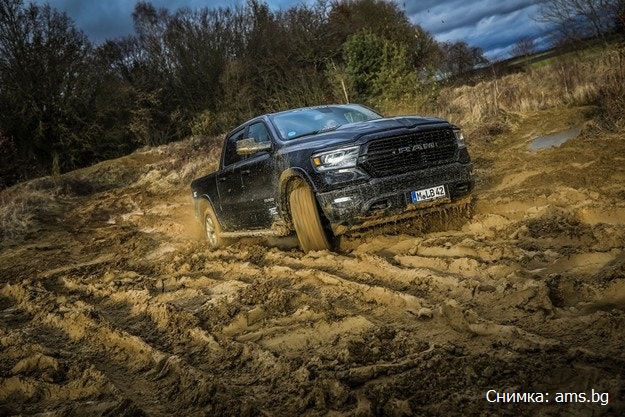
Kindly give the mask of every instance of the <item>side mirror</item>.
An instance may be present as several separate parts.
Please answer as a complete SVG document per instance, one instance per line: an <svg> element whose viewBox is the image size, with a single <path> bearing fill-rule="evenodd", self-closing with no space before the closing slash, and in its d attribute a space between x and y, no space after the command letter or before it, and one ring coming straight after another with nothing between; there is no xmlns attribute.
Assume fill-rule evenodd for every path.
<svg viewBox="0 0 625 417"><path fill-rule="evenodd" d="M236 142L236 151L238 155L251 155L261 151L266 151L270 150L272 146L270 141L257 142L255 138L246 138L248 139L243 139Z"/></svg>

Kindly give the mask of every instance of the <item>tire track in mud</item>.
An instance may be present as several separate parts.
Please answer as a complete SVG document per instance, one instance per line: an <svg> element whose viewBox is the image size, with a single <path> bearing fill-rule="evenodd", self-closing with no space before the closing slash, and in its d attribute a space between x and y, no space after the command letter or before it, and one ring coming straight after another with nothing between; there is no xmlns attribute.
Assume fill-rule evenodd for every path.
<svg viewBox="0 0 625 417"><path fill-rule="evenodd" d="M472 248L474 241L467 243L465 239L462 244L455 244L453 252L443 246L444 257L437 248L433 255L417 248L410 248L409 252L424 252L430 256L396 255L389 259L366 253L357 253L351 256L332 255L318 257L309 255L299 259L288 258L287 262L295 269L297 264L309 269L300 270L299 275L305 278L313 277L327 286L334 286L337 293L346 294L357 304L376 305L377 313L370 308L366 315L374 322L387 321L392 318L420 331L445 333L446 328L498 338L520 349L527 349L520 344L512 343L519 338L531 346L538 344L550 345L543 338L510 325L502 326L492 322L502 320L497 316L486 319L472 310L473 321L482 323L467 324L466 318L449 312L463 310L458 302L469 304L483 301L483 294L499 292L498 299L504 290L496 280L504 272L511 274L518 272L518 265L497 265L493 267L491 256L480 256L478 251ZM506 289L512 304L505 303L502 309L521 308L517 314L523 314L528 310L543 310L549 313L552 309L547 288L542 284L528 279L520 288ZM501 252L498 247L486 253Z"/></svg>
<svg viewBox="0 0 625 417"><path fill-rule="evenodd" d="M88 350L93 351L90 355L118 392L124 392L127 398L150 415L159 415L169 411L156 408L140 400L139 394L151 393L147 397L169 398L161 393L162 385L146 383L150 375L144 373L144 368L169 369L172 356L163 353L164 341L173 335L185 351L192 350L192 345L205 345L206 340L216 343L200 329L189 327L195 321L184 311L170 309L171 302L186 308L201 304L203 293L189 288L178 289L170 288L174 292L155 295L144 289L121 289L115 282L109 283L99 278L90 284L87 279L95 262L88 262L81 265L47 271L34 291L32 282L4 286L3 295L16 299L21 307L36 317L45 316L44 323L66 332L70 341L80 343L89 338ZM270 366L291 368L289 364L282 363L270 353L261 351L258 347L243 344L245 360L253 362L252 368L263 368L261 372L272 376L260 378L275 379L276 371ZM223 298L232 303L232 293L250 285L239 281L201 279L194 281L194 285L213 289L216 304ZM215 262L213 272L217 275L227 274L232 266ZM158 337L145 333L151 324L169 337ZM242 382L243 392L251 390L249 376L244 376ZM189 372L185 369L175 377L178 386ZM151 338L160 342L158 350L145 342ZM270 308L253 309L256 316L270 310ZM258 275L258 270L248 266L248 270ZM273 268L269 268L270 276L278 272ZM82 276L79 272L82 267L87 273ZM126 362L132 357L131 368ZM235 327L231 324L225 326L231 330ZM92 344L102 344L102 348L97 348ZM224 374L224 369L212 369ZM250 374L256 373L257 369L250 369ZM288 323L285 327L293 327L293 323ZM259 380L258 374L251 379ZM193 304L184 302L193 299ZM179 333L183 328L183 338ZM202 336L198 343L198 333ZM239 267L246 268L245 263Z"/></svg>
<svg viewBox="0 0 625 417"><path fill-rule="evenodd" d="M201 356L210 356L233 365L233 358L220 357L219 341L231 348L235 344L251 364L247 373L239 367L229 391L255 392L255 399L272 390L270 381L265 381L265 388L250 388L253 372L261 369L260 386L267 375L275 375L275 366L300 375L299 388L319 396L319 389L345 395L345 386L360 385L362 381L399 374L413 368L422 356L433 344L425 340L409 340L406 333L423 324L417 320L423 308L420 298L394 288L393 281L384 278L390 270L408 279L413 279L409 272L378 257L362 255L359 261L347 255L340 259L338 273L326 272L331 268L312 257L297 255L279 264L266 255L264 261L270 265L260 267L225 251L208 260L210 277L162 277L160 286L153 282L149 284L129 272L126 280L122 270L111 273L110 278L92 275L95 261L45 272L37 287L30 282L5 287L2 293L17 300L22 307L36 317L44 315L46 324L65 332L74 344L90 340L91 361L99 364L97 368L115 388L114 392L124 392L126 402L149 414L157 415L168 412L141 400L147 391L151 398L168 399L168 393L159 382L171 387L171 358L183 358L175 362L174 380L186 387L185 381L201 363ZM225 312L221 326L206 326L213 334L201 328L200 318L212 319L212 307L221 304L239 305L239 312ZM370 275L354 279L349 273L339 273L354 266L353 262L365 262ZM393 322L402 324L401 337L384 335L386 324L391 317ZM330 358L338 352L344 352L337 365L329 366L316 363L315 357ZM227 376L223 367L207 364L198 373L216 371ZM165 376L151 382L148 368L159 374L164 368ZM386 346L381 354L367 345L372 342ZM320 383L310 379L313 374L322 375ZM366 340L366 333L374 334L374 340ZM207 344L216 348L206 353ZM427 321L431 315L427 313L421 317ZM108 262L106 255L98 261ZM290 405L297 410L302 405Z"/></svg>
<svg viewBox="0 0 625 417"><path fill-rule="evenodd" d="M400 395L379 400L394 412L418 408L403 401L401 395L415 396L397 388L398 383L418 380L432 364L439 364L442 370L459 379L453 383L441 375L434 378L474 393L473 401L484 393L474 390L483 379L500 380L503 386L515 378L521 383L528 378L510 370L510 355L514 356L519 368L547 374L550 366L555 366L558 373L563 373L568 365L561 362L562 358L572 359L581 366L585 361L589 367L568 383L579 388L581 381L593 380L600 386L601 375L608 375L623 362L603 356L575 356L579 349L564 346L556 340L529 332L515 325L499 323L515 315L487 320L452 299L440 305L440 320L420 321L413 316L406 320L400 318L409 314L392 313L403 308L398 301L406 295L412 295L409 288L403 296L401 290L415 277L423 277L423 271L416 275L413 267L403 267L392 262L399 253L389 258L356 252L347 255L313 254L306 255L269 251L264 259L275 271L267 273L265 279L282 274L295 274L304 279L298 285L309 285L329 299L331 294L350 297L349 305L345 308L346 314L358 312L373 324L347 343L345 357L341 358L341 366L317 366L314 371L320 379L326 381L325 391L339 395L342 390L330 391L329 381L338 381L341 388L348 386L355 397L355 409L380 410L375 400L372 404L370 391L392 386ZM496 265L492 258L477 255L461 248L446 259L439 252L431 256L447 266L428 269L425 276L436 274L445 276L441 270L447 269L454 281L452 286L462 282L461 278L467 270L460 270L460 265L473 265L476 280L482 279L481 285L491 285L490 281L502 278L502 272L518 272L519 264L511 261L519 258L520 252L511 257L497 256L495 260L509 259L510 265ZM520 315L542 309L549 313L552 309L545 285L519 274L512 290L507 285L501 287L513 301L501 309L517 309ZM402 349L397 342L397 329L408 332L412 345ZM520 357L528 353L538 353L551 365L536 366L531 356ZM602 369L590 365L598 358L611 364ZM396 356L385 356L385 340L391 348ZM470 286L458 293L464 297L475 292ZM409 383L412 388L430 389L419 383ZM426 335L415 345L416 334L421 332ZM479 290L487 294L499 290L495 288ZM447 368L451 363L460 368L460 372ZM444 288L431 288L435 296ZM383 321L391 326L392 330L384 329ZM428 411L442 414L441 408ZM354 265L358 265L363 268L354 272ZM426 295L422 299L432 301L432 297ZM423 329L428 322L432 324L431 328ZM454 403L445 397L444 404ZM471 352L467 358L460 352ZM551 388L558 384L550 380ZM501 294L495 298L501 303ZM399 287L394 278L399 277ZM491 340L490 345L483 338Z"/></svg>
<svg viewBox="0 0 625 417"><path fill-rule="evenodd" d="M7 415L35 414L56 409L62 415L80 415L97 413L98 409L91 406L97 397L104 410L112 410L120 404L125 404L121 410L129 411L129 414L115 413L121 415L132 415L139 410L119 392L109 380L91 364L85 361L79 352L72 353L71 342L66 333L43 322L24 309L17 299L7 295L11 289L6 287L2 291L2 313L0 317L0 343L3 352L2 363L3 374L0 380L0 414ZM66 404L71 400L71 405Z"/></svg>
<svg viewBox="0 0 625 417"><path fill-rule="evenodd" d="M192 412L216 403L213 398L218 386L206 375L199 372L175 355L169 354L147 343L140 337L120 329L101 315L96 307L78 298L74 301L62 300L66 296L48 291L41 286L34 287L28 283L8 285L2 289L2 296L15 300L17 306L32 316L40 324L60 331L66 336L62 346L70 357L89 357L87 367L96 369L111 387L107 391L115 395L123 394L123 402L134 404L135 408L150 415L172 415L184 408Z"/></svg>
<svg viewBox="0 0 625 417"><path fill-rule="evenodd" d="M219 374L229 385L211 384L204 389L215 394L205 401L212 404L219 395L228 398L230 409L287 411L298 414L312 405L322 408L358 410L376 409L369 390L408 380L425 372L427 363L438 363L449 372L449 363L462 363L457 349L470 349L472 358L493 354L485 338L505 351L495 353L494 361L508 350L519 353L531 351L552 355L567 349L547 338L523 331L523 322L510 324L530 312L541 312L542 317L552 309L547 287L524 273L524 251L501 244L485 243L464 233L448 232L410 239L396 248L356 250L345 254L285 252L272 247L227 248L214 252L197 251L197 245L172 246L173 251L158 251L153 259L120 261L109 256L40 273L40 288L33 293L33 282L4 289L17 300L33 300L25 309L35 315L48 311L43 300L66 297L71 303L58 302L59 315L69 308L80 312L49 322L68 333L73 344L84 341L92 333L94 341L110 340L97 349L89 343L91 369L109 385L107 389L116 406L122 403L153 416L171 411L161 405L174 397L171 386L183 386L193 393L194 373L206 381ZM395 397L378 400L395 410L410 409L401 399ZM191 414L202 408L189 392L185 409ZM478 376L489 367L478 360ZM463 380L473 378L463 371L457 376ZM479 305L495 306L495 311L480 309ZM17 288L30 289L21 297ZM145 402L146 391L155 403ZM79 349L70 354L79 358Z"/></svg>
<svg viewBox="0 0 625 417"><path fill-rule="evenodd" d="M625 393L625 327L625 259L622 255L625 236L623 203L600 201L599 195L572 188L517 194L520 187L539 176L502 177L502 184L515 185L481 191L473 218L457 229L408 235L374 234L343 242L340 253L316 252L306 254L248 240L212 252L186 235L190 206L181 194L158 195L158 184L154 184L150 195L123 189L101 194L69 215L82 220L39 244L1 254L2 260L16 260L2 269L11 273L0 289L0 345L1 349L0 414L103 415L371 415L456 415L461 408L468 415L499 415L503 409L490 407L483 398L487 389L584 390L590 387L611 393L613 403L605 414L621 415ZM594 415L598 408L542 408L508 403L507 415ZM37 253L32 266L23 260Z"/></svg>

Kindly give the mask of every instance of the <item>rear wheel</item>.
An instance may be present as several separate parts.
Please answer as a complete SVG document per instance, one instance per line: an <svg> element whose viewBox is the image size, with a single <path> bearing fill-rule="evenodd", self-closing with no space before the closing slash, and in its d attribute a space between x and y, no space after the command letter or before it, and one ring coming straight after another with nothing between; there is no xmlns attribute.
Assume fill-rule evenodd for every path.
<svg viewBox="0 0 625 417"><path fill-rule="evenodd" d="M203 223L205 235L208 242L211 248L217 248L226 244L225 239L221 236L222 232L221 226L218 221L214 212L212 206L208 205L204 212L204 219Z"/></svg>
<svg viewBox="0 0 625 417"><path fill-rule="evenodd" d="M315 197L311 188L306 185L301 185L290 192L289 199L290 207L293 223L301 249L305 252L313 250L332 250L332 245L331 240L323 225Z"/></svg>

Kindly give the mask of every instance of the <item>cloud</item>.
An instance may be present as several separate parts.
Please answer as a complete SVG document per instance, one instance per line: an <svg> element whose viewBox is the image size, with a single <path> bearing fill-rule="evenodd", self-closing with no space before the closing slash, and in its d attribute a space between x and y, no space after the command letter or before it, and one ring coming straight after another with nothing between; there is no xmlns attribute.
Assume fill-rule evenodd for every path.
<svg viewBox="0 0 625 417"><path fill-rule="evenodd" d="M61 12L65 12L74 22L77 28L83 31L94 43L100 43L106 39L129 34L132 29L132 20L130 15L134 7L134 3L122 0L114 0L89 2L82 0L35 0L34 3L41 5L47 3L53 8Z"/></svg>
<svg viewBox="0 0 625 417"><path fill-rule="evenodd" d="M436 35L446 32L454 28L473 25L486 18L490 18L500 16L504 16L532 6L535 1L531 0L514 0L506 1L480 0L471 2L464 0L450 0L442 2L432 2L436 5L426 8L419 8L414 4L406 9L407 15L414 21L422 20L428 24L428 28Z"/></svg>
<svg viewBox="0 0 625 417"><path fill-rule="evenodd" d="M536 0L510 0L506 1L492 0L479 0L470 2L466 0L450 0L442 2L433 0L426 0L418 4L412 3L406 7L406 13L413 22L420 25L429 32L439 41L444 42L464 41L471 46L476 46L482 48L489 59L498 59L509 53L509 49L523 37L534 37L539 30L538 26L533 20L538 8Z"/></svg>

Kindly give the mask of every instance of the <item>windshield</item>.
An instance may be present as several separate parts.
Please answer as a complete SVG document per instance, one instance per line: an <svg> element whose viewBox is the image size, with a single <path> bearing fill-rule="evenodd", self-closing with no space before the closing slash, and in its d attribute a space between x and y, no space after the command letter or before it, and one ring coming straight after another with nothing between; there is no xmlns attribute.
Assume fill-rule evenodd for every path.
<svg viewBox="0 0 625 417"><path fill-rule="evenodd" d="M326 131L334 130L345 124L372 120L381 118L382 116L365 107L357 105L337 105L331 106L298 109L275 114L270 116L270 118L284 140L290 140Z"/></svg>

